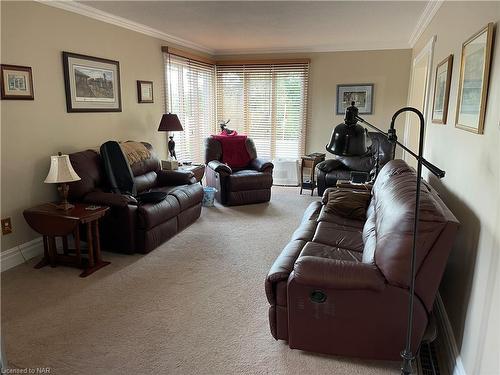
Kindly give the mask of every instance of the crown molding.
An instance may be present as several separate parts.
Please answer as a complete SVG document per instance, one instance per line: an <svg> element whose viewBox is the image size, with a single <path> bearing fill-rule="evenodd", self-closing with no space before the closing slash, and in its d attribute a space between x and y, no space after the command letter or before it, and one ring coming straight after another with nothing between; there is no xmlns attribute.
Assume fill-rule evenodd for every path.
<svg viewBox="0 0 500 375"><path fill-rule="evenodd" d="M322 52L335 52L366 51L389 50L408 49L412 48L407 43L403 42L399 43L371 43L346 46L342 44L335 44L326 46L308 47L275 48L267 49L223 49L214 51L214 56L216 57L228 55L249 55L272 54L317 53Z"/></svg>
<svg viewBox="0 0 500 375"><path fill-rule="evenodd" d="M215 54L213 50L193 42L171 35L150 27L97 9L77 2L72 0L62 1L38 0L34 0L39 3L68 11L84 16L117 26L159 39L211 55Z"/></svg>
<svg viewBox="0 0 500 375"><path fill-rule="evenodd" d="M427 4L418 20L418 21L412 33L408 42L409 46L413 48L421 35L432 20L444 1L445 0L430 0Z"/></svg>

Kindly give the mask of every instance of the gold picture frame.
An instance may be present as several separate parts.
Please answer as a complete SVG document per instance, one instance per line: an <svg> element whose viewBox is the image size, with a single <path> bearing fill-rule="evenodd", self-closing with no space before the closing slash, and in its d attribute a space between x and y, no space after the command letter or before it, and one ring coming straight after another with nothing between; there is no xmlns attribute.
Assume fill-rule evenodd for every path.
<svg viewBox="0 0 500 375"><path fill-rule="evenodd" d="M462 48L460 73L455 126L460 129L479 134L483 134L490 71L491 63L493 41L494 23L490 23L476 33L463 43Z"/></svg>
<svg viewBox="0 0 500 375"><path fill-rule="evenodd" d="M451 54L438 64L436 68L434 91L434 96L432 112L432 123L441 124L446 124L447 120L447 115L449 103L449 97L450 91L453 60L453 54Z"/></svg>

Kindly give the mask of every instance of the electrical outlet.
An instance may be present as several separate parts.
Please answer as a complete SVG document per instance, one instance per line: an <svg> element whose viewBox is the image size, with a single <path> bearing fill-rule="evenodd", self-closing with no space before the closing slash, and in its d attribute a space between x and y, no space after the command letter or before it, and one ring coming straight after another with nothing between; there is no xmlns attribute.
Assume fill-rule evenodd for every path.
<svg viewBox="0 0 500 375"><path fill-rule="evenodd" d="M12 230L11 219L9 216L8 218L2 219L1 220L2 234L4 235L12 233Z"/></svg>

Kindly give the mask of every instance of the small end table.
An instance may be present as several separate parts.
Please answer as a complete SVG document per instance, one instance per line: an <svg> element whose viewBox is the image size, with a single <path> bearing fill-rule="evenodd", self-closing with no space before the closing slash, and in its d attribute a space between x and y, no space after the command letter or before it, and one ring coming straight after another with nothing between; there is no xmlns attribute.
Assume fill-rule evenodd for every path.
<svg viewBox="0 0 500 375"><path fill-rule="evenodd" d="M79 277L86 277L101 268L106 266L111 263L101 259L98 220L105 215L109 208L105 206L96 206L77 203L74 208L67 210L62 210L57 208L55 203L47 203L25 210L23 214L30 227L43 236L44 252L44 257L34 268L41 268L47 265L55 268L57 264L68 266L72 266L85 269ZM85 225L86 231L86 236L88 247L88 255L86 259L82 258L80 240L80 225ZM63 246L63 254L57 253L56 237L61 237ZM74 234L75 249L69 249L67 235Z"/></svg>
<svg viewBox="0 0 500 375"><path fill-rule="evenodd" d="M311 197L316 187L315 174L315 168L317 164L325 160L325 154L314 153L309 155L302 156L301 161L302 159L301 166L301 174L300 195L303 189L307 190L311 190ZM309 176L306 176L304 173L307 168L310 171Z"/></svg>

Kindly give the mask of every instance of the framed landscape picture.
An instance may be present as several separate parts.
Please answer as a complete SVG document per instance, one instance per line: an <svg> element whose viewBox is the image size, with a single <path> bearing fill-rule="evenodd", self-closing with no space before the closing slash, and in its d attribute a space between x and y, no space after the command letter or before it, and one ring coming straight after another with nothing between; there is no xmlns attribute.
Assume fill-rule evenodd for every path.
<svg viewBox="0 0 500 375"><path fill-rule="evenodd" d="M456 127L465 130L475 133L482 134L483 132L486 107L491 59L493 32L494 24L490 23L462 44L462 50L456 119Z"/></svg>
<svg viewBox="0 0 500 375"><path fill-rule="evenodd" d="M121 112L121 101L120 78L119 62L111 60L66 52L63 52L63 61L66 97L67 112Z"/></svg>
<svg viewBox="0 0 500 375"><path fill-rule="evenodd" d="M34 100L33 84L32 71L31 67L1 64L0 67L1 73L0 77L1 83L1 99L6 100Z"/></svg>
<svg viewBox="0 0 500 375"><path fill-rule="evenodd" d="M453 59L453 55L449 55L446 59L439 63L436 69L434 97L432 115L432 123L446 124L449 100L449 96L452 70Z"/></svg>
<svg viewBox="0 0 500 375"><path fill-rule="evenodd" d="M151 81L144 81L138 80L137 83L138 103L152 103L154 102L153 93L153 82Z"/></svg>
<svg viewBox="0 0 500 375"><path fill-rule="evenodd" d="M360 114L373 114L373 94L374 84L343 84L341 85L337 85L337 97L336 114L341 115L345 113L346 108L350 106L353 101L358 109Z"/></svg>

